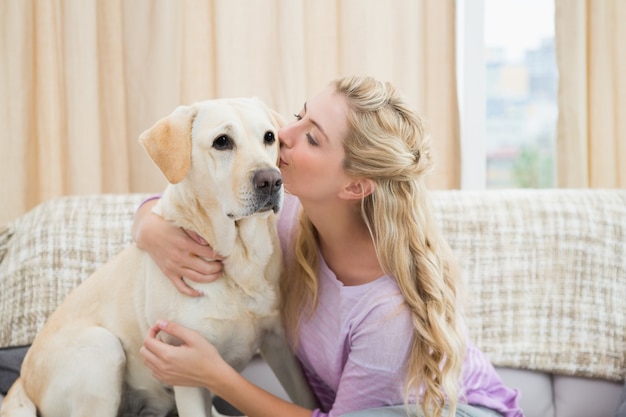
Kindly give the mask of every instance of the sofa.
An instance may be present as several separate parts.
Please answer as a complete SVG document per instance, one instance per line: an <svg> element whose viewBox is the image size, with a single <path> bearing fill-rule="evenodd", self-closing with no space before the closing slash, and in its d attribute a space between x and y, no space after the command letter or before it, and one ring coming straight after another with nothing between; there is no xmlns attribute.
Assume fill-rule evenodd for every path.
<svg viewBox="0 0 626 417"><path fill-rule="evenodd" d="M487 354L506 384L521 391L520 404L526 417L614 417L622 396L626 367L626 190L551 189L547 190L526 190L436 191L432 193L436 219L463 267L468 300L465 308L470 335L476 344ZM7 363L19 359L49 315L72 289L89 276L92 271L131 242L130 231L134 212L146 194L106 194L63 197L45 202L0 229L0 382L14 378ZM278 395L288 398L261 357L255 357L243 374Z"/></svg>

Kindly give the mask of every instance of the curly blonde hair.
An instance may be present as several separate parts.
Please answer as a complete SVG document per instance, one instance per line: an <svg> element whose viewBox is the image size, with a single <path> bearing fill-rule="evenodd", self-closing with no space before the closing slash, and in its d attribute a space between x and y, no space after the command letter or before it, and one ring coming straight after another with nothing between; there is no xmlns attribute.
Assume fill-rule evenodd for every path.
<svg viewBox="0 0 626 417"><path fill-rule="evenodd" d="M353 178L370 178L376 185L374 192L362 200L362 216L370 229L379 261L386 273L395 278L412 316L413 331L411 352L407 360L406 398L423 390L422 407L426 416L440 417L447 402L450 415L454 415L460 392L459 383L465 351L465 341L461 326L459 299L460 272L450 248L435 225L424 177L432 168L429 137L425 134L421 119L405 103L393 86L370 77L352 76L338 79L332 83L337 93L344 95L348 104L347 116L349 132L343 143L345 153L344 168L347 175ZM306 314L314 312L317 305L318 289L317 284L318 246L316 229L302 212L299 231L295 243L293 262L287 267L281 281L282 315L290 340L296 345L299 325Z"/></svg>

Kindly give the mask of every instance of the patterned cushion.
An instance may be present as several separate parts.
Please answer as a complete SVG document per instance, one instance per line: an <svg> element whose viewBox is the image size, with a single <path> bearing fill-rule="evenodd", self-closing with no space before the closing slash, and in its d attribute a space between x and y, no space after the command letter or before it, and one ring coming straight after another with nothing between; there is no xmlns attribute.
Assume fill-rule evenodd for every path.
<svg viewBox="0 0 626 417"><path fill-rule="evenodd" d="M562 190L459 191L436 192L434 204L443 231L461 260L470 294L468 313L468 322L473 339L497 366L523 368L579 376L594 376L616 381L625 379L626 362L626 190Z"/></svg>
<svg viewBox="0 0 626 417"><path fill-rule="evenodd" d="M626 367L626 243L626 190L508 190L504 191L440 191L433 193L437 221L462 263L470 296L467 312L471 337L496 366L518 368L571 375L595 377L616 381L624 380ZM134 212L146 194L123 194L66 197L44 203L0 230L0 347L28 345L48 316L67 294L96 268L131 242L130 231Z"/></svg>
<svg viewBox="0 0 626 417"><path fill-rule="evenodd" d="M61 198L43 203L11 223L0 232L0 294L0 347L29 345L51 312L57 307L70 291L86 278L100 265L132 242L130 232L134 212L146 196L141 194L123 194L117 195L74 196Z"/></svg>

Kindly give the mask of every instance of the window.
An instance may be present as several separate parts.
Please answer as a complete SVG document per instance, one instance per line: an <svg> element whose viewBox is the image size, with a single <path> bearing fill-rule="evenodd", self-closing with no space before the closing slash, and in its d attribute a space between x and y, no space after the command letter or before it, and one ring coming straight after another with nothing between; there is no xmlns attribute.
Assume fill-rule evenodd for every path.
<svg viewBox="0 0 626 417"><path fill-rule="evenodd" d="M557 76L554 42L554 3L546 0L458 0L458 67L462 132L463 188L543 188L555 186L555 133L557 113Z"/></svg>

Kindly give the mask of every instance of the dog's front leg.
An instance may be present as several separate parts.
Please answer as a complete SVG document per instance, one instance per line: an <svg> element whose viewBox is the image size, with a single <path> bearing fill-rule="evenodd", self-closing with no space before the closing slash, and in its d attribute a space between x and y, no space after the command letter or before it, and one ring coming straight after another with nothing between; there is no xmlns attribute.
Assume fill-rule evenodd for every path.
<svg viewBox="0 0 626 417"><path fill-rule="evenodd" d="M211 409L212 403L211 393L206 389L199 387L174 387L175 401L179 417L211 417L212 415Z"/></svg>

